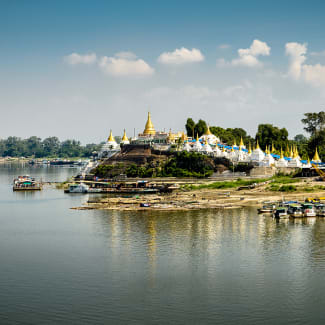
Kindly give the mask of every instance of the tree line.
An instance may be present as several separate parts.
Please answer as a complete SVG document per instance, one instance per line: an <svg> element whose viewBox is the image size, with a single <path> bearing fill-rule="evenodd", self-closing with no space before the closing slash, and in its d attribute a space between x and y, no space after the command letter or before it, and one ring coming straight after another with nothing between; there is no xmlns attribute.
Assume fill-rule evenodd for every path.
<svg viewBox="0 0 325 325"><path fill-rule="evenodd" d="M288 139L288 132L286 128L280 128L271 124L259 124L255 137L250 136L243 128L224 128L217 126L210 126L209 129L215 135L224 143L231 145L235 144L235 142L238 146L241 138L248 149L249 144L252 148L258 142L262 150L265 150L268 145L271 149L273 144L274 152L280 155L281 147L285 155L289 155L292 147L297 146L300 156L304 159L312 158L315 152L316 146L322 160L325 161L325 112L322 111L317 113L305 113L304 117L301 121L309 137L299 134L292 139ZM201 136L207 132L208 127L207 122L201 119L196 123L192 118L188 118L185 126L188 136L192 137Z"/></svg>
<svg viewBox="0 0 325 325"><path fill-rule="evenodd" d="M87 144L83 146L78 140L66 140L61 142L57 137L48 137L43 140L37 136L33 136L26 139L18 138L20 137L11 136L6 139L0 139L0 156L4 157L8 156L13 157L32 157L36 158L53 157L71 158L74 157L90 157L94 151L100 150L101 144Z"/></svg>

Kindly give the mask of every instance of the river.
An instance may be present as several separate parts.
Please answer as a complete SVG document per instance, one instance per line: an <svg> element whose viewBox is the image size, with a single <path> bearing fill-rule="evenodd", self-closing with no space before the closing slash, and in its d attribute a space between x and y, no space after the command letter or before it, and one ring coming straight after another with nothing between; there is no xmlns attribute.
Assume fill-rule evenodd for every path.
<svg viewBox="0 0 325 325"><path fill-rule="evenodd" d="M325 219L285 220L278 222L269 217L257 215L256 208L222 211L152 212L127 212L92 210L71 210L87 200L87 195L77 194L64 194L62 190L47 186L40 192L13 192L11 183L15 176L26 174L48 181L63 181L78 171L73 168L1 164L0 172L0 324L244 324L310 324L323 323L325 319L324 303L325 299Z"/></svg>

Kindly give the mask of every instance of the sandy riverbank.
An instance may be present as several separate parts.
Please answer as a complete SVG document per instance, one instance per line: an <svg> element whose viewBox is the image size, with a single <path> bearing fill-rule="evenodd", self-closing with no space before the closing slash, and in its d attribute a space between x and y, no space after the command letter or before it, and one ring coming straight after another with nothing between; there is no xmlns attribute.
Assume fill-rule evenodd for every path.
<svg viewBox="0 0 325 325"><path fill-rule="evenodd" d="M117 197L108 197L99 199L91 198L85 206L73 208L76 209L94 209L117 210L182 210L205 209L230 209L261 205L265 201L293 200L299 200L304 201L306 197L325 197L325 191L320 191L314 192L298 190L297 192L289 193L267 191L268 184L254 189L237 191L237 189L226 190L208 189L185 191L180 190L171 194L159 195L141 195L129 198ZM307 188L312 188L325 182L314 182L310 181ZM140 203L148 203L152 206L148 208L140 207ZM306 189L306 183L304 183L304 189Z"/></svg>

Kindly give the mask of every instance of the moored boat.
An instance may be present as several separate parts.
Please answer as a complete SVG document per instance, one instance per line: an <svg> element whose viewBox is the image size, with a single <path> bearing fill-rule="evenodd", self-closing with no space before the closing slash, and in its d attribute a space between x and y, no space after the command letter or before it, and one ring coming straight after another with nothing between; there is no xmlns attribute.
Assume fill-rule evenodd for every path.
<svg viewBox="0 0 325 325"><path fill-rule="evenodd" d="M273 214L273 217L278 219L287 218L289 217L287 210L287 208L285 207L280 207L276 208L276 209Z"/></svg>
<svg viewBox="0 0 325 325"><path fill-rule="evenodd" d="M315 217L316 215L316 211L314 205L310 203L304 203L302 206L303 216L306 217Z"/></svg>
<svg viewBox="0 0 325 325"><path fill-rule="evenodd" d="M73 184L69 185L68 189L65 190L65 193L88 193L89 187L88 185L81 183L79 184Z"/></svg>
<svg viewBox="0 0 325 325"><path fill-rule="evenodd" d="M42 186L40 182L38 182L33 178L28 175L24 175L26 176L18 176L18 178L14 179L13 184L13 191L22 191L41 190L42 188Z"/></svg>
<svg viewBox="0 0 325 325"><path fill-rule="evenodd" d="M300 204L291 204L290 206L289 204L288 212L289 216L295 218L299 217L303 217L303 212Z"/></svg>

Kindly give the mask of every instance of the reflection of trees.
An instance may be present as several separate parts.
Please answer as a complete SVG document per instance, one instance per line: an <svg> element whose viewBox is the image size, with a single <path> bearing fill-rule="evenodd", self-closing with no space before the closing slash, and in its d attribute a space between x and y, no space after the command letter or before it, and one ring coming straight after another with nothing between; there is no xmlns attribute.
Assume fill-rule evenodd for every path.
<svg viewBox="0 0 325 325"><path fill-rule="evenodd" d="M148 269L150 279L154 281L158 266L166 267L160 262L172 260L179 267L197 268L202 265L214 268L219 267L229 259L236 256L244 263L252 263L260 268L261 273L268 264L266 258L270 259L274 256L286 256L293 261L297 260L299 253L298 247L303 251L304 255L312 255L314 259L324 255L323 249L325 241L325 220L318 219L315 225L310 224L307 219L295 220L275 220L270 216L257 215L256 208L247 208L243 209L187 211L143 211L139 212L103 211L93 211L97 221L96 227L98 231L104 233L109 247L116 258L122 256L145 262L143 267Z"/></svg>

